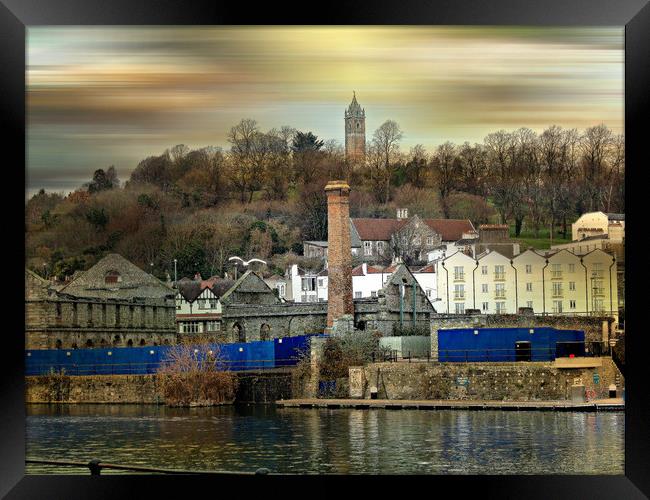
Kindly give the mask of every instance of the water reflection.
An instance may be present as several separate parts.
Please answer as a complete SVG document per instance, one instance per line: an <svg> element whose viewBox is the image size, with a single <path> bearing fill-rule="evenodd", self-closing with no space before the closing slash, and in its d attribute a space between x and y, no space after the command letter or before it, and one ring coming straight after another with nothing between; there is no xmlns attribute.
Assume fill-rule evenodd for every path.
<svg viewBox="0 0 650 500"><path fill-rule="evenodd" d="M96 458L109 462L180 469L253 471L263 466L274 472L316 473L450 474L623 474L624 452L624 413L604 413L463 411L278 409L270 405L182 409L143 405L27 405L27 458L85 460ZM27 473L88 473L84 471L30 465Z"/></svg>

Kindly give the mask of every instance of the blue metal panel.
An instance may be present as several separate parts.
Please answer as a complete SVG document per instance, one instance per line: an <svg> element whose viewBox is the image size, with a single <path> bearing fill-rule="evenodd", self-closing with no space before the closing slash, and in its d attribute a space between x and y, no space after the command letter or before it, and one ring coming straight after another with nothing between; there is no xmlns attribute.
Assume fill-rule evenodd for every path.
<svg viewBox="0 0 650 500"><path fill-rule="evenodd" d="M515 344L522 341L531 343L531 360L536 361L547 361L555 359L556 347L557 342L584 342L584 332L576 330L562 330L546 327L538 328L488 328L466 329L443 329L438 331L438 355L440 361L449 362L482 361L515 361L516 357Z"/></svg>
<svg viewBox="0 0 650 500"><path fill-rule="evenodd" d="M153 374L168 359L170 350L174 346L145 346L143 347L115 348L32 350L27 350L25 359L26 375L36 375L47 374L52 370L58 372L64 370L66 374L73 375L117 374ZM219 349L220 368L236 371L250 369L267 369L279 366L291 366L297 364L299 350L309 349L309 335L304 336L290 337L279 340L229 344L213 344L213 349Z"/></svg>

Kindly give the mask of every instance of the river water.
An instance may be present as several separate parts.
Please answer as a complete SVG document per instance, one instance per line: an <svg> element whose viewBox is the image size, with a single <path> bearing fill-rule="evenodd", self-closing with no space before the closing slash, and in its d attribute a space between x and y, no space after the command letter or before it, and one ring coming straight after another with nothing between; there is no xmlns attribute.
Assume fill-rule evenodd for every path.
<svg viewBox="0 0 650 500"><path fill-rule="evenodd" d="M253 471L262 467L278 473L401 474L624 474L624 414L620 412L595 413L538 411L394 410L313 409L277 408L271 405L229 406L210 408L177 409L151 405L27 405L27 459L88 460L95 458L112 463L178 469ZM87 474L89 469L28 465L26 473Z"/></svg>

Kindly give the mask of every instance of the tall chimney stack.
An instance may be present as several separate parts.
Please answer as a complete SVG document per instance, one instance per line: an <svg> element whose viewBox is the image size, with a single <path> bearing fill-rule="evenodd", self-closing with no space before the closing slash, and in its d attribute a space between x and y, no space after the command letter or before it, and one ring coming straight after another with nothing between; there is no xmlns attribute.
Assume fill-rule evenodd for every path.
<svg viewBox="0 0 650 500"><path fill-rule="evenodd" d="M340 180L328 182L325 188L328 201L328 305L327 326L332 327L335 321L345 315L354 315L352 289L352 263L349 218L349 196L350 188L346 181Z"/></svg>

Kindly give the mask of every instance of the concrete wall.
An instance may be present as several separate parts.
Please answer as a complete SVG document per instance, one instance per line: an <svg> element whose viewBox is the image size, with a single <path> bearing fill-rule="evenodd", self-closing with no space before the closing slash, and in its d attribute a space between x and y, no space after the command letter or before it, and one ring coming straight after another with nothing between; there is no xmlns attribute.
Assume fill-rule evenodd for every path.
<svg viewBox="0 0 650 500"><path fill-rule="evenodd" d="M615 383L617 374L622 384L623 378L610 358L603 358L602 367L561 369L553 367L553 363L533 362L507 363L403 363L375 363L364 366L362 377L351 368L350 393L369 400L370 394L369 387L377 386L379 399L425 399L529 401L570 400L570 387L578 378L586 389L593 391L596 398L608 398L608 385ZM594 383L594 373L599 375L599 384Z"/></svg>

